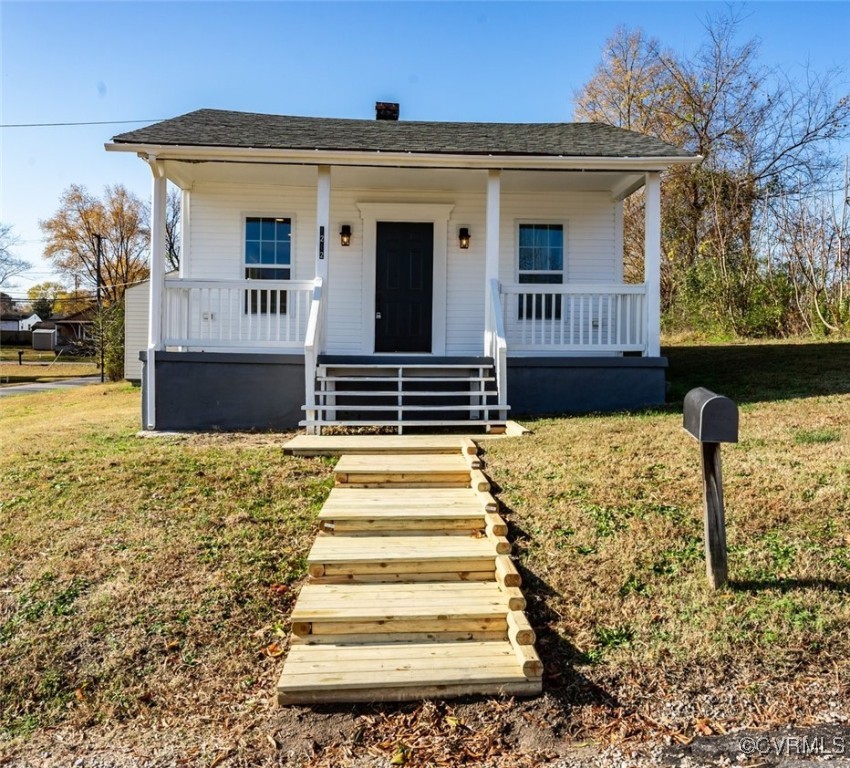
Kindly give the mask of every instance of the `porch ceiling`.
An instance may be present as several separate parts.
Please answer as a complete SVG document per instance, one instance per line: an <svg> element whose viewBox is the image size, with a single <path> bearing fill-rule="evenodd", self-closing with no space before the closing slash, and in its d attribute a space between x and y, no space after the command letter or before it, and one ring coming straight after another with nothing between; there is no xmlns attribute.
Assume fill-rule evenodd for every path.
<svg viewBox="0 0 850 768"><path fill-rule="evenodd" d="M451 191L486 191L487 171L476 169L444 169L341 166L333 166L331 189L357 189ZM190 188L198 183L230 183L298 186L315 187L317 182L317 167L305 165L225 162L192 162L169 160L165 162L167 177L181 188ZM638 172L587 170L504 170L502 174L502 191L507 192L604 191L621 198L643 185L643 174Z"/></svg>

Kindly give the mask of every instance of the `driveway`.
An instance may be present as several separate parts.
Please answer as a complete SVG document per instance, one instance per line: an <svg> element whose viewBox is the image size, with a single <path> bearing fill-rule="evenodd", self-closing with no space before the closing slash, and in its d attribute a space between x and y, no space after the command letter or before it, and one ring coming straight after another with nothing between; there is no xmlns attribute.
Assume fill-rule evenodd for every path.
<svg viewBox="0 0 850 768"><path fill-rule="evenodd" d="M50 382L29 383L10 385L0 387L0 397L14 395L35 393L58 389L64 389L77 387L91 384L100 383L100 377L97 373L96 375L72 378Z"/></svg>

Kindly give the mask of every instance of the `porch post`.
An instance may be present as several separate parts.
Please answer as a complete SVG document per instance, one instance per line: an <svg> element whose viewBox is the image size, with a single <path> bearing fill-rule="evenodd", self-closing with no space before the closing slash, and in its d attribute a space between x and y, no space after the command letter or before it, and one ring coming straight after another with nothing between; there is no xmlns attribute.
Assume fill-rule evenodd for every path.
<svg viewBox="0 0 850 768"><path fill-rule="evenodd" d="M181 193L180 226L180 256L178 272L179 278L183 279L187 277L189 273L188 266L188 261L190 257L191 206L191 192L185 188Z"/></svg>
<svg viewBox="0 0 850 768"><path fill-rule="evenodd" d="M153 158L150 163L153 174L150 239L150 287L148 340L145 370L146 429L156 429L155 355L157 351L162 349L162 325L165 263L166 233L166 179L163 164Z"/></svg>
<svg viewBox="0 0 850 768"><path fill-rule="evenodd" d="M485 356L492 352L492 336L495 330L492 323L492 315L493 311L491 293L491 281L498 278L499 274L500 228L500 192L501 170L489 170L488 174L486 204L485 261L484 277L485 281L485 315L484 352Z"/></svg>
<svg viewBox="0 0 850 768"><path fill-rule="evenodd" d="M328 275L328 262L329 248L331 240L329 223L330 219L330 205L331 171L329 166L319 166L318 171L317 189L316 236L316 258L315 277L321 277L326 283Z"/></svg>
<svg viewBox="0 0 850 768"><path fill-rule="evenodd" d="M645 211L644 282L646 291L645 300L646 326L645 357L660 357L660 314L661 220L660 172L648 172L645 176Z"/></svg>

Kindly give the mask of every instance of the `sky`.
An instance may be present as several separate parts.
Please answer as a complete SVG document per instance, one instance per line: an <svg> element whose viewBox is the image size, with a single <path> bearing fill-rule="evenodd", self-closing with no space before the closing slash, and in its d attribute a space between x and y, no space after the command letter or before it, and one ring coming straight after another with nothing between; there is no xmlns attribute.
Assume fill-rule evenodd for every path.
<svg viewBox="0 0 850 768"><path fill-rule="evenodd" d="M42 255L44 244L38 222L56 213L62 191L77 183L100 195L107 184L122 183L145 200L150 198L151 177L147 165L131 154L105 153L103 146L115 134L204 107L281 114L373 119L375 101L399 101L402 119L517 122L568 121L572 116L572 96L593 74L604 43L618 25L642 28L672 50L689 53L699 45L706 15L722 13L728 4L699 2L323 2L15 2L0 0L0 125L116 121L106 125L0 128L0 222L11 225L20 242L14 252L35 266L17 280L12 296L23 296L30 285L56 278ZM743 15L740 39L759 38L762 63L793 70L808 63L816 72L841 67L850 75L850 2L757 2L735 6Z"/></svg>

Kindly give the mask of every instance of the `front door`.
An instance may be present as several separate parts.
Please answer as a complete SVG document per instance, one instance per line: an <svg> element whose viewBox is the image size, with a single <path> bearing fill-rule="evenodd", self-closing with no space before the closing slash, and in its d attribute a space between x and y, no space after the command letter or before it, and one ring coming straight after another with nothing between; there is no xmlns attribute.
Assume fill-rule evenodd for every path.
<svg viewBox="0 0 850 768"><path fill-rule="evenodd" d="M431 353L432 349L433 249L433 223L377 222L376 255L375 352Z"/></svg>

